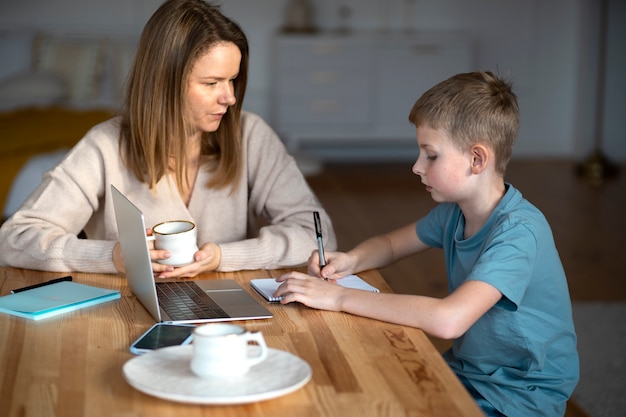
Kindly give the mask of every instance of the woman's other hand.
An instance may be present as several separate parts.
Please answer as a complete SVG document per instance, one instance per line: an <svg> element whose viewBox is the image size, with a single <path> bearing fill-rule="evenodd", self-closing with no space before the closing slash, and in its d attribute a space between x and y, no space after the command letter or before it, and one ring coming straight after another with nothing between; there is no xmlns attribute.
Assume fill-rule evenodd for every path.
<svg viewBox="0 0 626 417"><path fill-rule="evenodd" d="M175 267L158 263L157 259L166 259L170 255L168 251L151 250L151 257L153 261L153 270L155 277L163 279L168 278L193 277L206 272L214 271L219 267L221 259L221 249L216 243L205 243L194 255L194 262L188 265L179 267Z"/></svg>

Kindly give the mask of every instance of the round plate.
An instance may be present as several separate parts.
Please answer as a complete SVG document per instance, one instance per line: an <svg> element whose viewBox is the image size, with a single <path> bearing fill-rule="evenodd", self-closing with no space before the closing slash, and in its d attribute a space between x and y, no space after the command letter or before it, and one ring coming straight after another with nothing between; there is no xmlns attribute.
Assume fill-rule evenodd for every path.
<svg viewBox="0 0 626 417"><path fill-rule="evenodd" d="M203 379L196 376L190 369L193 345L185 345L159 349L131 359L123 367L123 374L130 385L142 392L159 398L186 403L205 404L242 404L272 399L292 392L302 387L311 379L312 371L308 363L290 353L269 348L267 359L249 370L245 375L235 377Z"/></svg>

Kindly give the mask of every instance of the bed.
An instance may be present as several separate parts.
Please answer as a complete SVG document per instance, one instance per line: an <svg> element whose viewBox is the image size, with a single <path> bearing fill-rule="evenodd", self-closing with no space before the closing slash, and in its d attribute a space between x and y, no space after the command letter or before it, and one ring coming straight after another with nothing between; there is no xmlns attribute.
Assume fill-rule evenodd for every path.
<svg viewBox="0 0 626 417"><path fill-rule="evenodd" d="M70 147L74 145L92 126L113 116L121 104L125 79L133 59L137 41L133 36L115 39L93 35L59 34L12 34L0 33L0 58L5 62L19 61L20 54L28 56L28 64L13 69L10 74L0 74L0 159L2 174L0 178L0 206L4 210L1 218L5 219L13 213L39 182L42 174L56 164Z"/></svg>

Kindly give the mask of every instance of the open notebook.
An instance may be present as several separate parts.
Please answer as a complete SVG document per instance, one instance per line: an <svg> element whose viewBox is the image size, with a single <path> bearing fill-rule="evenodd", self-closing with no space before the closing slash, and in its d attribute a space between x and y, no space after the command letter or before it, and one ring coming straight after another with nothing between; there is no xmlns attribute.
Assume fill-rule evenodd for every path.
<svg viewBox="0 0 626 417"><path fill-rule="evenodd" d="M274 297L273 295L281 283L276 281L274 278L259 278L257 279L252 279L250 282L251 287L254 289L269 302L279 302L282 297ZM380 292L377 288L372 286L356 275L349 275L335 281L336 283L345 287L375 292Z"/></svg>

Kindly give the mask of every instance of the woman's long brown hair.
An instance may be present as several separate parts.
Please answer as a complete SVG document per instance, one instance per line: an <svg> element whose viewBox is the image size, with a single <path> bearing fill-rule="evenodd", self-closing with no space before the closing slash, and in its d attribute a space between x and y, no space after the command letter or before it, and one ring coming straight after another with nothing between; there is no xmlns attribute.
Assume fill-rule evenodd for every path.
<svg viewBox="0 0 626 417"><path fill-rule="evenodd" d="M241 110L246 88L249 52L246 36L237 24L221 14L218 8L200 0L168 0L160 6L145 26L139 44L134 64L129 75L125 107L122 116L120 139L120 152L125 163L134 173L139 180L147 184L154 191L158 181L171 170L170 161L174 160L176 184L181 190L186 183L187 140L192 130L187 118L185 107L188 77L197 59L211 47L218 43L231 42L239 48L242 57L238 76L234 81L235 104L229 108L217 131L203 134L201 151L207 167L214 173L206 186L220 188L236 184L241 173L242 159L241 130Z"/></svg>

